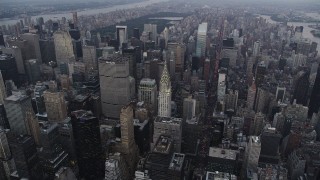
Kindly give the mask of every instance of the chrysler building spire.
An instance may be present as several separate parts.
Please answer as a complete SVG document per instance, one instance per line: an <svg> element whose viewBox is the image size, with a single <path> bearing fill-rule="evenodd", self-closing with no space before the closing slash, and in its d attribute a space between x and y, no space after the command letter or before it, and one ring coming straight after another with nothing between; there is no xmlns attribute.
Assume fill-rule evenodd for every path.
<svg viewBox="0 0 320 180"><path fill-rule="evenodd" d="M170 76L168 72L167 66L167 62L165 61L164 67L160 81L159 100L158 112L158 116L163 117L171 117L171 85Z"/></svg>

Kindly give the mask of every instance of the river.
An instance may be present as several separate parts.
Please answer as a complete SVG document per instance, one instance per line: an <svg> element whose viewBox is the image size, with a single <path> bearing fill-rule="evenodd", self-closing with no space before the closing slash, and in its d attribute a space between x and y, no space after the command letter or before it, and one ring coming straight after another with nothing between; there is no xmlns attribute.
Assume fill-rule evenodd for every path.
<svg viewBox="0 0 320 180"><path fill-rule="evenodd" d="M311 23L297 22L288 22L287 25L290 26L294 26L294 27L298 26L302 26L304 27L303 32L302 34L303 38L307 38L314 42L318 43L317 49L319 53L320 51L320 38L316 37L314 37L310 31L315 29L308 27L308 25L315 25L315 23ZM274 24L278 23L280 22L273 21L271 18L271 16L263 15L258 15L261 17L267 20L267 22Z"/></svg>
<svg viewBox="0 0 320 180"><path fill-rule="evenodd" d="M146 1L128 4L112 6L113 7L108 7L97 9L89 9L81 10L77 12L78 16L85 15L93 15L102 13L106 13L121 9L129 9L137 7L143 7L157 3L166 2L170 0L148 0ZM43 14L35 16L31 16L32 21L33 20L36 20L37 18L42 17L44 18L44 21L46 21L50 19L61 19L62 17L66 17L67 19L71 19L72 17L71 12L62 12L64 13L52 14ZM0 19L0 26L5 25L12 25L18 22L21 19Z"/></svg>

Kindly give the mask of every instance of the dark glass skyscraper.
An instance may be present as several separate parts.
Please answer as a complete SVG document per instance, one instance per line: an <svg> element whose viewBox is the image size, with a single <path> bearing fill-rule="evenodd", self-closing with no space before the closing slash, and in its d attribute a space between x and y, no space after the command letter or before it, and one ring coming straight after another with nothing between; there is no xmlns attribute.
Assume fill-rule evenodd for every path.
<svg viewBox="0 0 320 180"><path fill-rule="evenodd" d="M314 84L310 99L309 108L309 116L312 116L312 114L319 111L320 103L320 64L317 71L317 74Z"/></svg>
<svg viewBox="0 0 320 180"><path fill-rule="evenodd" d="M1 126L5 129L10 129L10 127L6 112L5 108L3 104L0 104L0 126Z"/></svg>
<svg viewBox="0 0 320 180"><path fill-rule="evenodd" d="M19 176L19 178L38 179L40 179L41 173L38 172L38 166L39 158L38 160L36 145L32 137L28 135L21 135L19 136L10 138L9 142L12 155L15 161L16 168Z"/></svg>
<svg viewBox="0 0 320 180"><path fill-rule="evenodd" d="M9 80L13 80L17 85L19 79L18 74L15 58L11 55L5 54L1 54L0 57L0 68L3 78L4 81Z"/></svg>
<svg viewBox="0 0 320 180"><path fill-rule="evenodd" d="M307 96L309 85L309 72L300 71L297 76L295 80L294 89L294 91L293 96L291 101L294 102L292 101L296 100L296 103L299 104L306 105L308 100Z"/></svg>
<svg viewBox="0 0 320 180"><path fill-rule="evenodd" d="M104 171L103 166L104 162L102 156L102 149L100 137L100 133L99 122L98 118L94 117L91 113L84 110L79 110L77 111L73 111L71 114L72 123L75 142L75 146L78 162L80 177L87 179L99 179L104 176Z"/></svg>

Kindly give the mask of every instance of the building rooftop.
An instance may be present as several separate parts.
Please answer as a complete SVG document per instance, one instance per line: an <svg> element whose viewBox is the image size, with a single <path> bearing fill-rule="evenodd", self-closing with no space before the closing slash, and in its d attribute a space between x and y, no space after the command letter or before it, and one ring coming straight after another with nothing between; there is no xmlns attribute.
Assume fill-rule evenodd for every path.
<svg viewBox="0 0 320 180"><path fill-rule="evenodd" d="M182 168L184 163L185 155L183 154L178 153L174 153L170 163L169 168L170 170L181 171Z"/></svg>
<svg viewBox="0 0 320 180"><path fill-rule="evenodd" d="M108 64L120 64L125 62L129 62L129 57L122 56L118 54L111 54L106 57L100 57L99 60L100 62L104 62Z"/></svg>
<svg viewBox="0 0 320 180"><path fill-rule="evenodd" d="M5 100L10 101L16 102L20 101L24 101L23 100L28 98L28 96L23 94L20 92L19 93L15 93L12 95L6 98Z"/></svg>
<svg viewBox="0 0 320 180"><path fill-rule="evenodd" d="M198 33L207 33L207 28L208 24L204 22L205 23L201 23L198 28Z"/></svg>
<svg viewBox="0 0 320 180"><path fill-rule="evenodd" d="M45 122L41 122L40 125L40 132L44 134L48 134L53 130L58 127L58 124L56 123Z"/></svg>
<svg viewBox="0 0 320 180"><path fill-rule="evenodd" d="M238 151L229 149L224 149L216 147L210 147L209 151L209 155L210 157L226 159L231 160L236 160L237 155Z"/></svg>
<svg viewBox="0 0 320 180"><path fill-rule="evenodd" d="M235 180L238 178L235 175L228 173L216 171L214 172L207 171L206 175L206 179L204 180Z"/></svg>
<svg viewBox="0 0 320 180"><path fill-rule="evenodd" d="M160 136L156 144L155 145L153 152L165 154L169 154L172 146L173 144L173 140L171 138L163 136Z"/></svg>
<svg viewBox="0 0 320 180"><path fill-rule="evenodd" d="M140 86L141 84L146 85L156 85L156 83L155 79L145 78L143 78L140 82Z"/></svg>
<svg viewBox="0 0 320 180"><path fill-rule="evenodd" d="M155 122L160 123L166 123L180 125L182 122L182 118L178 118L170 117L171 118L165 117L159 117L159 116L155 118Z"/></svg>

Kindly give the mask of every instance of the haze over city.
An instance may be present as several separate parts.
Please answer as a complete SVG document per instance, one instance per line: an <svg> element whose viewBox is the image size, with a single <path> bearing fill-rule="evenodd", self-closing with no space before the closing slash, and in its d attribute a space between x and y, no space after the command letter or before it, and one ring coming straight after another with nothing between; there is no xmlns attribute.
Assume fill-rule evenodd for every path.
<svg viewBox="0 0 320 180"><path fill-rule="evenodd" d="M261 180L275 179L284 180L320 180L320 24L320 0L314 0L17 0L0 0L0 180L7 180L222 180L240 180L244 179Z"/></svg>

